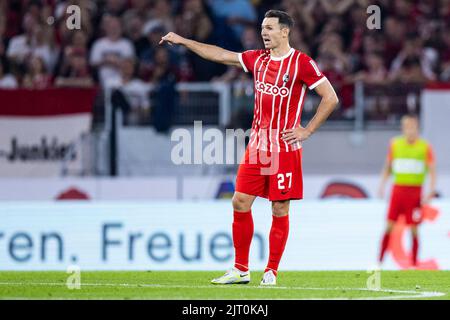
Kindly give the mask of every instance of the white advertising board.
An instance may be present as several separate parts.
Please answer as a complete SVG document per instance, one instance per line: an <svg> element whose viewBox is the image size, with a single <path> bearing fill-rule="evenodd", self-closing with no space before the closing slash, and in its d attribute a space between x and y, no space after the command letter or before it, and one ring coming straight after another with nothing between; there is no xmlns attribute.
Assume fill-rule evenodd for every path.
<svg viewBox="0 0 450 320"><path fill-rule="evenodd" d="M144 202L0 202L0 270L65 270L70 265L76 264L83 270L222 270L232 266L234 253L231 235L232 209L229 200L216 201ZM348 200L330 199L318 201L297 201L292 204L290 214L290 233L280 270L368 270L376 261L381 237L385 221L386 203L376 200ZM420 268L429 269L450 269L450 201L437 201L433 204L439 209L439 215L425 221L421 227ZM258 198L253 207L255 232L250 255L250 268L259 270L264 268L268 258L268 236L271 225L270 203ZM409 268L410 235L400 224L391 243L393 251L388 255L384 267L388 269Z"/></svg>

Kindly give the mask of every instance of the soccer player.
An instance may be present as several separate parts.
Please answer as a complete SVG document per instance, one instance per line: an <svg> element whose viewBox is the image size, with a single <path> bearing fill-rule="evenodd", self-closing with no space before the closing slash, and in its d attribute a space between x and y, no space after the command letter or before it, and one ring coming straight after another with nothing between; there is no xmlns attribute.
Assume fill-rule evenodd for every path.
<svg viewBox="0 0 450 320"><path fill-rule="evenodd" d="M419 246L418 233L418 226L421 220L420 207L428 202L435 196L436 177L435 162L432 148L430 144L419 136L419 122L417 116L413 115L406 115L401 118L402 136L393 138L390 144L388 155L383 168L379 192L379 196L383 197L386 183L391 175L393 175L393 185L387 218L387 224L384 235L381 242L381 248L379 256L379 264L381 264L389 245L390 234L396 222L401 215L405 216L406 224L410 226L412 235L412 256L411 262L413 266L417 266L417 259ZM426 197L422 199L422 186L428 173L430 177L430 190Z"/></svg>
<svg viewBox="0 0 450 320"><path fill-rule="evenodd" d="M161 43L165 42L182 45L205 59L220 63L239 67L253 75L255 92L254 115L250 139L245 154L244 161L240 163L236 180L236 189L232 201L234 212L232 228L233 243L235 250L235 265L225 275L213 280L212 284L229 284L246 283L250 282L249 261L249 252L254 230L251 208L256 196L266 198L272 202L272 224L269 236L269 260L260 285L275 285L278 268L288 238L289 226L289 208L290 200L301 199L303 195L301 157L301 142L307 139L320 127L337 105L338 99L332 86L309 56L289 46L289 34L294 24L293 20L287 13L276 10L268 10L262 23L261 35L266 49L258 50L251 50L240 53L233 52L214 46L187 39L171 32L161 38ZM307 88L313 89L322 97L315 115L305 128L300 125L300 119Z"/></svg>

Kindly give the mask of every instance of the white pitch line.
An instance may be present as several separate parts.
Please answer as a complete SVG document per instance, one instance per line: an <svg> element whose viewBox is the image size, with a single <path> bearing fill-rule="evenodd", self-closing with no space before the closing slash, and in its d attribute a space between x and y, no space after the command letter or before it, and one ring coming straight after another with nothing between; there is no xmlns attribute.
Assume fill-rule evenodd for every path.
<svg viewBox="0 0 450 320"><path fill-rule="evenodd" d="M258 286L257 287L251 286L233 286L201 285L197 286L181 285L144 284L134 284L120 283L116 284L110 283L81 283L81 287L85 286L98 287L121 287L144 288L204 288L237 289L254 289L256 288L264 290L292 290L315 291L360 291L390 293L401 293L405 295L386 296L354 298L336 298L324 299L327 300L344 300L348 299L361 300L376 300L405 299L427 298L444 296L447 293L439 292L432 292L430 291L420 292L408 290L401 290L387 289L373 290L365 288L345 288L341 287L331 288L301 287L292 287L278 286L274 287ZM59 282L0 282L0 286L41 286L65 286L67 283ZM312 298L312 300L320 300L318 299Z"/></svg>

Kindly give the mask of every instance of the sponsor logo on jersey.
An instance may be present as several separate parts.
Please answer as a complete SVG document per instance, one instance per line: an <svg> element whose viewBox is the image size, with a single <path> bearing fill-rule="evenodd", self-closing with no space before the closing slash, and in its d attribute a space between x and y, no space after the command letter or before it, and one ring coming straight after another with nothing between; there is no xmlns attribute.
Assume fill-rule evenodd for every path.
<svg viewBox="0 0 450 320"><path fill-rule="evenodd" d="M261 81L256 81L256 90L262 93L269 94L274 96L278 96L285 97L289 95L290 91L288 88L284 87L279 87L269 83L259 82Z"/></svg>
<svg viewBox="0 0 450 320"><path fill-rule="evenodd" d="M399 158L394 160L392 166L394 173L399 174L421 174L425 173L426 169L425 164L423 161L412 159Z"/></svg>

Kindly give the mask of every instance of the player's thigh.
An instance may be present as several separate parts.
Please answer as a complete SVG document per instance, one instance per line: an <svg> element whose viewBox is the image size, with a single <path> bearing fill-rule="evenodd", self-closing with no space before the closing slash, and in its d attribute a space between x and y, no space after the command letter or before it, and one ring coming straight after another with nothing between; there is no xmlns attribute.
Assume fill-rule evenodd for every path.
<svg viewBox="0 0 450 320"><path fill-rule="evenodd" d="M261 170L259 166L255 164L241 163L239 166L236 179L236 186L235 191L244 194L255 196L267 197L266 187L266 183L267 177L261 174Z"/></svg>
<svg viewBox="0 0 450 320"><path fill-rule="evenodd" d="M414 190L409 194L409 196L404 202L404 207L405 219L407 224L410 225L414 226L419 224L422 218L421 213L421 194L419 190L418 192Z"/></svg>
<svg viewBox="0 0 450 320"><path fill-rule="evenodd" d="M277 172L269 177L269 200L274 201L278 201L299 199L303 199L303 181L302 174L301 149L300 150L289 152L283 152L279 154L279 166Z"/></svg>
<svg viewBox="0 0 450 320"><path fill-rule="evenodd" d="M402 214L402 208L401 199L400 199L393 194L392 193L389 203L387 215L387 220L392 222L396 222L401 214Z"/></svg>

